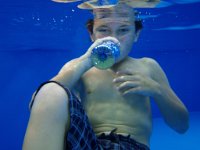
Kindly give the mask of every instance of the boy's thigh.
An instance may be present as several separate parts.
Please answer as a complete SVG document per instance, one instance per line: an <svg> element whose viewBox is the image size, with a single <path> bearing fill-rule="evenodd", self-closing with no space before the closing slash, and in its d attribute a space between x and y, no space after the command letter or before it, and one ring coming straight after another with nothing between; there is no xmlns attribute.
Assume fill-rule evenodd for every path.
<svg viewBox="0 0 200 150"><path fill-rule="evenodd" d="M64 140L65 134L67 128L67 124L69 124L69 103L68 96L63 88L59 86L54 83L49 83L40 87L37 91L33 98L31 106L31 113L25 138L25 145L23 146L34 146L35 148L42 149L42 148L49 149L58 149L63 148L64 144ZM26 144L29 143L29 145Z"/></svg>

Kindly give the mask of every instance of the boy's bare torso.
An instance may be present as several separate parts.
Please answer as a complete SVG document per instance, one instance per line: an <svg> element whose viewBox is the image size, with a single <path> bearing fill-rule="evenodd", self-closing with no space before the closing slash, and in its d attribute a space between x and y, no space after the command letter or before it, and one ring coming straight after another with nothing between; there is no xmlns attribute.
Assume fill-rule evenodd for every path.
<svg viewBox="0 0 200 150"><path fill-rule="evenodd" d="M82 88L78 89L83 92L81 92L81 98L83 105L91 123L95 133L98 135L104 132L109 132L115 128L117 128L116 133L119 133L127 135L130 134L132 138L144 144L149 146L149 141L151 133L152 127L151 111L150 102L149 98L138 94L131 94L124 96L118 91L116 87L116 83L113 83L113 79L117 76L116 72L121 70L128 69L133 71L140 72L146 74L150 76L151 72L150 73L151 68L149 68L146 59L136 59L128 58L121 63L115 66L114 70L99 70L94 67L85 73L82 77Z"/></svg>

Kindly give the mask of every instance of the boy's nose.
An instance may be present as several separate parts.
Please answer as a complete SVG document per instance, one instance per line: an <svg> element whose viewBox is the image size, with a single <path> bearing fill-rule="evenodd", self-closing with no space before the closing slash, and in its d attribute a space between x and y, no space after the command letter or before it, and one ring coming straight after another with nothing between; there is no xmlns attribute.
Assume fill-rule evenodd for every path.
<svg viewBox="0 0 200 150"><path fill-rule="evenodd" d="M111 32L109 36L114 37L119 40L118 37L117 33L115 32Z"/></svg>

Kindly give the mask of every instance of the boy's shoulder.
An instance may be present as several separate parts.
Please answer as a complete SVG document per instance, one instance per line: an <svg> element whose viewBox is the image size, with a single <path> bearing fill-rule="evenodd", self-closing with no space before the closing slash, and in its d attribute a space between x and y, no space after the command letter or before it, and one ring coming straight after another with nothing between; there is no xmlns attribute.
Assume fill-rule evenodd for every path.
<svg viewBox="0 0 200 150"><path fill-rule="evenodd" d="M142 65L146 66L151 67L158 65L159 65L158 62L154 59L149 57L135 58L129 57L127 60L128 63L133 64Z"/></svg>
<svg viewBox="0 0 200 150"><path fill-rule="evenodd" d="M139 58L131 58L130 56L129 61L129 65L127 65L131 68L135 68L133 69L137 68L137 70L142 71L148 72L149 76L151 73L151 75L155 73L156 72L161 70L161 68L159 64L155 59L147 57Z"/></svg>
<svg viewBox="0 0 200 150"><path fill-rule="evenodd" d="M152 58L148 57L136 58L131 57L127 58L131 60L129 61L135 61L145 63L147 64L152 63L156 63L156 60Z"/></svg>

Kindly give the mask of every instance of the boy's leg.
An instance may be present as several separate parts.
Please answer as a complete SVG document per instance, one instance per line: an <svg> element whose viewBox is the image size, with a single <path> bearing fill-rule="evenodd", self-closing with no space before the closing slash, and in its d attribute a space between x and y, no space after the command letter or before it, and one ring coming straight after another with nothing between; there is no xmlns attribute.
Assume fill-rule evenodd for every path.
<svg viewBox="0 0 200 150"><path fill-rule="evenodd" d="M23 149L24 150L45 150L43 149L52 150L63 150L65 145L65 136L67 131L69 127L69 97L65 90L62 87L55 83L50 83L40 86L33 99L34 101L34 106L32 100L32 104L31 113L27 129L24 140Z"/></svg>

